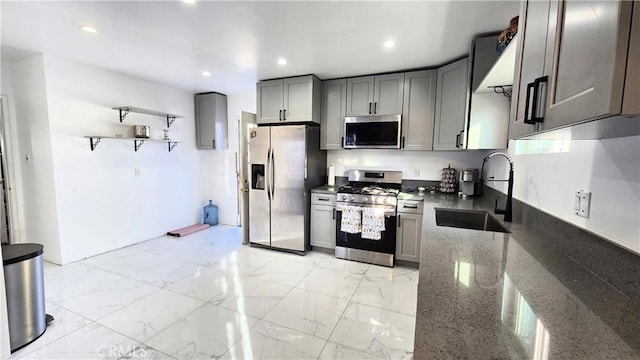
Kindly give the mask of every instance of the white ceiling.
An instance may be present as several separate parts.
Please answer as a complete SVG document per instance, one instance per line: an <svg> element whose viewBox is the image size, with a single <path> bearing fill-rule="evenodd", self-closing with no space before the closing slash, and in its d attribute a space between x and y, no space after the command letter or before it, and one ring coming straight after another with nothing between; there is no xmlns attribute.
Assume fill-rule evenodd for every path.
<svg viewBox="0 0 640 360"><path fill-rule="evenodd" d="M242 2L197 1L192 5L179 1L70 1L62 2L0 1L1 21L1 38L4 57L13 60L22 53L8 48L44 53L117 71L181 88L192 92L213 91L232 93L254 88L256 80L313 73L323 79L439 65L468 53L470 41L475 35L505 28L519 10L518 0L494 2L483 1L363 2ZM79 24L91 24L99 31L95 34L85 33L79 29ZM382 47L386 40L394 40L396 45L390 50ZM286 66L277 65L279 56L289 61ZM209 70L211 77L202 77L202 70Z"/></svg>

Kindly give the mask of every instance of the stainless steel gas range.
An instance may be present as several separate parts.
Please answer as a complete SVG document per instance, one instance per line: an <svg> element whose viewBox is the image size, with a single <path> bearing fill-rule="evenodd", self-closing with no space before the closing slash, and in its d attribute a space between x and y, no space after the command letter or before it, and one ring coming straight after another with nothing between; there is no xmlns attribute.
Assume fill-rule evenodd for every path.
<svg viewBox="0 0 640 360"><path fill-rule="evenodd" d="M393 267L396 244L397 216L397 196L401 188L402 172L398 171L384 171L350 170L348 174L349 184L338 189L336 208L336 238L335 257L340 258Z"/></svg>

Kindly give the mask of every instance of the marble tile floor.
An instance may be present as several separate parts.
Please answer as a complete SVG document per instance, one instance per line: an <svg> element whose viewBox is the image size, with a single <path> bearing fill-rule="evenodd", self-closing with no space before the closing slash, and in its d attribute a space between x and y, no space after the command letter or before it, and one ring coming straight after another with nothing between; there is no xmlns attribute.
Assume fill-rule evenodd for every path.
<svg viewBox="0 0 640 360"><path fill-rule="evenodd" d="M182 238L162 237L63 266L45 263L46 310L56 318L41 338L11 355L13 359L337 359L410 359L413 351L418 270L402 267L388 268L337 259L330 255L313 251L304 256L243 246L240 241L240 228L219 226Z"/></svg>

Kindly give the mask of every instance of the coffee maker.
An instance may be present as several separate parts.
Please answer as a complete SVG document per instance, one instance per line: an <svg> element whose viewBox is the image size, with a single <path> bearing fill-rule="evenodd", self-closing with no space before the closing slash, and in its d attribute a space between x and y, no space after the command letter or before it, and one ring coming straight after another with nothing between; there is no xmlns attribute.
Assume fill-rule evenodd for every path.
<svg viewBox="0 0 640 360"><path fill-rule="evenodd" d="M479 173L478 169L467 169L459 172L459 192L462 198L470 198L476 195L476 191L479 177Z"/></svg>

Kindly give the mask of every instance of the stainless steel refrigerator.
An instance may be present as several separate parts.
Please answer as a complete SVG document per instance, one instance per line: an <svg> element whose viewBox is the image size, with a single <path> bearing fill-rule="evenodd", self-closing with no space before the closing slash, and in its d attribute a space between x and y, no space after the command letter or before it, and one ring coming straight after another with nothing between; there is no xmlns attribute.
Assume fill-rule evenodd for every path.
<svg viewBox="0 0 640 360"><path fill-rule="evenodd" d="M264 126L250 129L249 142L250 187L249 192L249 238L252 246L268 247L302 253L310 250L310 189L324 184L326 179L326 152L320 149L320 130L318 126L295 125L280 125L278 126Z"/></svg>

